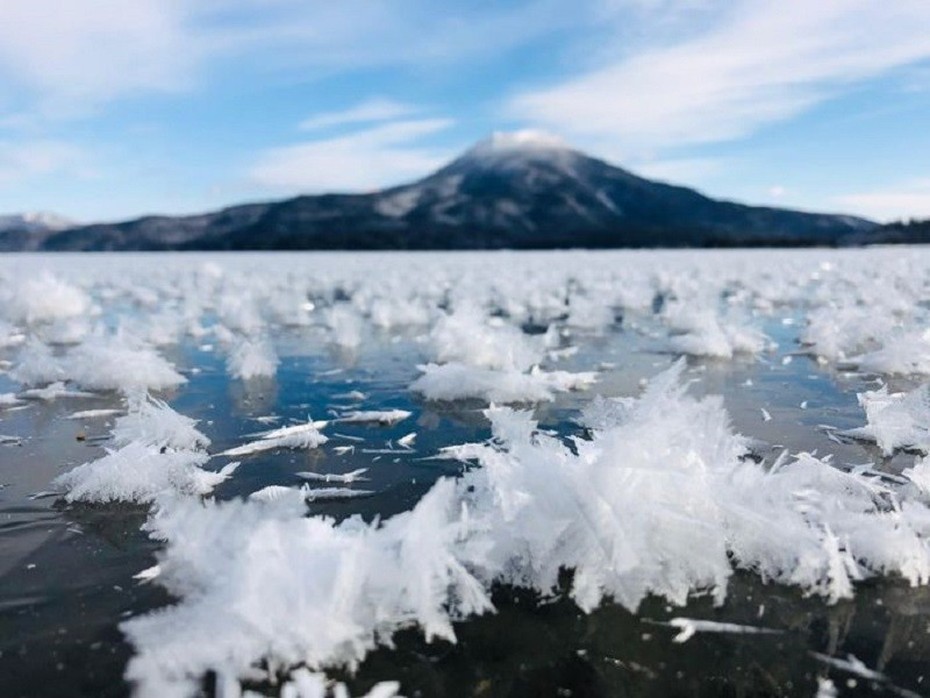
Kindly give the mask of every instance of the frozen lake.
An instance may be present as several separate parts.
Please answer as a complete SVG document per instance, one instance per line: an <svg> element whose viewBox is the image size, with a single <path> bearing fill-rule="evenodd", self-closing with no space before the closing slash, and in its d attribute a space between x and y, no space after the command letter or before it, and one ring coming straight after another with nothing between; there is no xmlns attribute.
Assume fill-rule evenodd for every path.
<svg viewBox="0 0 930 698"><path fill-rule="evenodd" d="M923 695L930 675L930 420L930 249L891 248L866 250L360 254L356 253L9 255L0 260L0 675L4 696L224 695L409 696Z"/></svg>

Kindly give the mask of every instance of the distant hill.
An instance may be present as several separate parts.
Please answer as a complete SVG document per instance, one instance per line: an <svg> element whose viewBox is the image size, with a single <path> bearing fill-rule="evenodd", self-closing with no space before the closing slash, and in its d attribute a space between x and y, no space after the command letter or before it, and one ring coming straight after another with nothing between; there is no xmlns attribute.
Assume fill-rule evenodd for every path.
<svg viewBox="0 0 930 698"><path fill-rule="evenodd" d="M0 251L23 250L35 250L41 247L48 236L56 232L76 226L74 222L58 215L45 212L30 212L20 214L0 215Z"/></svg>
<svg viewBox="0 0 930 698"><path fill-rule="evenodd" d="M913 220L905 222L896 222L885 225L868 232L862 237L861 241L867 243L904 244L921 244L930 243L930 219L924 220Z"/></svg>
<svg viewBox="0 0 930 698"><path fill-rule="evenodd" d="M532 132L493 135L430 176L413 183L374 193L302 196L285 201L243 205L195 216L173 217L153 216L125 222L74 227L48 236L40 247L47 250L164 250L337 249L514 249L848 244L874 231L878 225L860 218L745 205L709 198L691 189L649 180L565 146L551 137Z"/></svg>

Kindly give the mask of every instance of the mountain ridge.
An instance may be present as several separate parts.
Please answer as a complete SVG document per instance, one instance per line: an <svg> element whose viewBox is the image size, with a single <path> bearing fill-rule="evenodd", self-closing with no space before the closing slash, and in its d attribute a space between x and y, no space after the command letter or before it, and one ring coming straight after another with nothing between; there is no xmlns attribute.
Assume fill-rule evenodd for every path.
<svg viewBox="0 0 930 698"><path fill-rule="evenodd" d="M38 249L47 237L55 233L76 226L75 222L56 214L44 211L28 211L30 212L0 215L0 251L9 250Z"/></svg>
<svg viewBox="0 0 930 698"><path fill-rule="evenodd" d="M748 205L710 198L690 188L650 180L571 148L558 139L539 132L493 133L435 172L414 182L370 193L304 195L276 202L244 204L193 216L150 216L117 223L79 226L52 233L42 240L40 250L170 250L325 249L520 249L766 245L839 245L870 241L879 225L861 218Z"/></svg>

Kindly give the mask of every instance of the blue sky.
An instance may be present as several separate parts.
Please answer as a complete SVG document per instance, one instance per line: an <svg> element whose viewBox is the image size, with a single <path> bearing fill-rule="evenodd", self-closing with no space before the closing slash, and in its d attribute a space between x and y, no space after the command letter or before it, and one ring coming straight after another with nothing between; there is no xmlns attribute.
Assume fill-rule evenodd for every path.
<svg viewBox="0 0 930 698"><path fill-rule="evenodd" d="M0 213L47 209L82 221L119 219L153 212L189 213L235 203L328 191L367 191L421 177L492 131L535 127L556 134L573 146L650 177L693 186L710 195L753 203L862 214L879 220L930 216L930 8L928 0L677 0L555 0L449 3L413 0L6 0L0 4Z"/></svg>

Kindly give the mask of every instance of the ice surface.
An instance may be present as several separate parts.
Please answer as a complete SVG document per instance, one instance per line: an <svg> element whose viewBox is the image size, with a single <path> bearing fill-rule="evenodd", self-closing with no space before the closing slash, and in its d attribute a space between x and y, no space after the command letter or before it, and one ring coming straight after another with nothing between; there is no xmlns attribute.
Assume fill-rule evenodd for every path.
<svg viewBox="0 0 930 698"><path fill-rule="evenodd" d="M126 402L128 412L113 425L114 450L59 477L55 485L70 501L138 501L153 506L147 529L164 543L158 577L180 601L174 606L125 625L138 653L129 670L142 695L189 695L210 669L232 690L263 661L288 671L293 691L318 691L327 667L354 664L398 629L417 625L429 636L453 638L451 621L490 610L489 586L499 581L551 592L563 569L573 570L570 596L586 611L608 599L634 610L651 593L677 606L698 592L723 602L735 568L834 602L855 595L858 580L889 574L916 586L930 580L930 467L925 456L899 474L890 466L838 467L827 454L788 453L772 467L749 458L749 440L734 431L720 398L691 396L679 364L633 395L617 378L645 357L664 367L667 354L729 359L767 371L774 342L796 340L821 363L817 373L840 387L845 369L877 374L894 387L861 393L866 425L851 433L875 442L883 453L930 450L927 388L915 388L917 375L928 374L930 257L925 250L817 251L398 255L390 265L374 255L278 256L182 257L161 268L145 256L84 257L81 264L30 255L0 262L0 370L9 399L102 396L101 410ZM278 361L289 362L303 342L319 342L334 367L289 363L288 370L306 370L307 386L345 380L332 407L335 421L393 426L415 415L386 408L380 375L369 386L348 376L368 370L366 352L402 346L408 357L384 383L398 380L428 400L481 400L494 433L491 441L444 448L439 455L469 459L473 466L456 481L440 480L411 512L369 523L312 516L314 498L362 496L361 473L301 472L314 486L265 488L240 501L203 500L236 466L206 471L208 441L197 425L148 393L171 400L174 388L225 359L228 375L273 389ZM326 442L323 423L306 422L243 437L251 441L216 455L245 455L280 448L315 448ZM746 392L741 425L769 430L792 419L781 403ZM399 428L386 448L336 447L348 463L383 453L406 454L412 438ZM536 427L536 416L572 419L578 406L583 435L570 442ZM421 451L436 448L427 414L445 408L414 399ZM604 356L600 346L627 332L635 352ZM707 368L701 390L713 391L718 363L691 358L694 368ZM572 162L547 145L536 153L563 167ZM563 394L596 384L609 398ZM499 405L550 402L536 414ZM282 409L270 403L254 414Z"/></svg>

